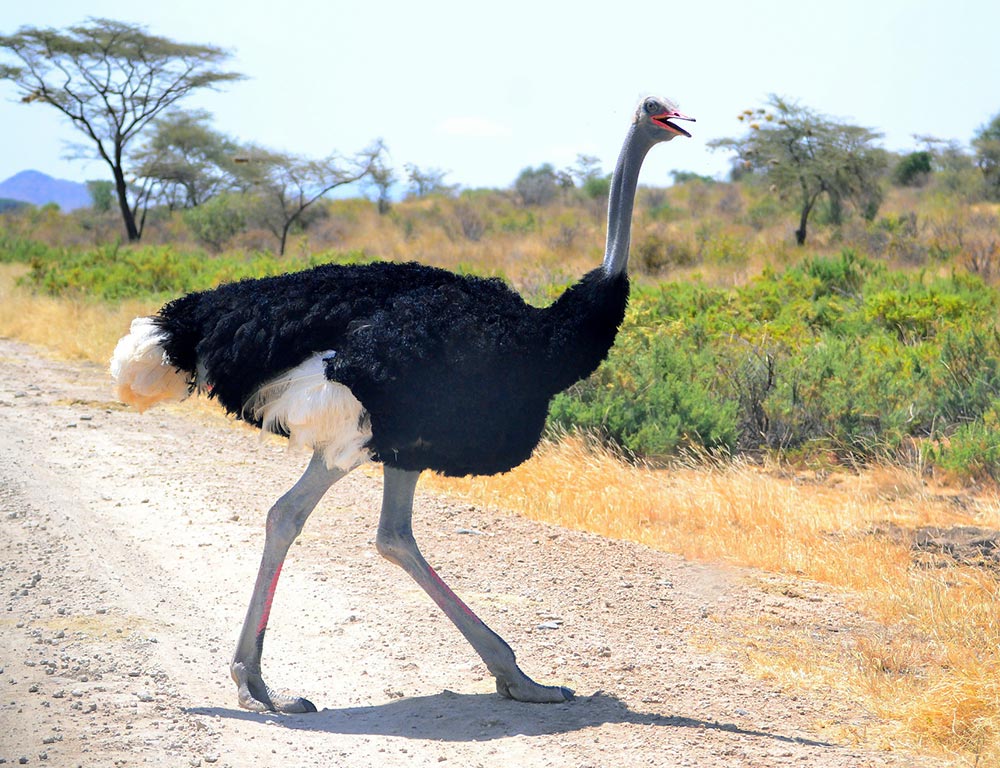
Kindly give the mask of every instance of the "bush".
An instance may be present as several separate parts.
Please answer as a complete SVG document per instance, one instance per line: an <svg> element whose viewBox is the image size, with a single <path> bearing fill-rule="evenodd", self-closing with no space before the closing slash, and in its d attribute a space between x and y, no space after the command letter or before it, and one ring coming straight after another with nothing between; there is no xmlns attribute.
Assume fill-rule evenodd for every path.
<svg viewBox="0 0 1000 768"><path fill-rule="evenodd" d="M638 242L632 247L630 257L637 270L644 273L655 275L663 272L671 267L682 266L689 266L695 263L697 259L693 246L685 239L661 236L652 230L642 235Z"/></svg>
<svg viewBox="0 0 1000 768"><path fill-rule="evenodd" d="M10 235L6 233L0 233L0 263L9 263L16 262L28 264L35 260L56 260L63 254L61 250L51 248L40 242Z"/></svg>
<svg viewBox="0 0 1000 768"><path fill-rule="evenodd" d="M941 441L932 452L932 459L939 468L963 479L1000 482L1000 399L993 402L990 408L977 420L958 426L948 439Z"/></svg>
<svg viewBox="0 0 1000 768"><path fill-rule="evenodd" d="M31 270L22 280L23 284L46 294L81 296L112 301L138 297L164 298L196 290L205 290L221 283L251 277L269 276L329 261L336 261L340 263L365 261L368 257L359 252L315 254L307 258L279 258L267 253L259 253L248 259L241 254L213 257L201 251L179 251L167 246L134 246L125 248L116 245L83 251L58 251L50 249L31 259Z"/></svg>
<svg viewBox="0 0 1000 768"><path fill-rule="evenodd" d="M609 197L611 184L611 175L606 176L595 176L585 179L582 185L582 191L587 198L593 200L605 200Z"/></svg>
<svg viewBox="0 0 1000 768"><path fill-rule="evenodd" d="M241 195L221 194L196 207L186 210L183 215L186 224L198 241L215 252L220 252L233 237L247 228L246 201Z"/></svg>
<svg viewBox="0 0 1000 768"><path fill-rule="evenodd" d="M930 152L924 151L916 151L908 154L899 159L892 172L892 182L898 186L911 187L923 186L927 181L932 171L932 156Z"/></svg>
<svg viewBox="0 0 1000 768"><path fill-rule="evenodd" d="M620 337L604 365L591 378L558 397L553 406L553 421L561 428L577 427L604 435L629 451L656 459L690 446L719 450L787 449L806 456L820 452L857 461L891 457L914 439L934 438L979 419L1000 399L1000 331L995 327L999 294L974 276L957 274L935 279L894 271L846 250L837 256L811 258L782 272L767 271L747 285L730 291L698 285L670 284L635 291Z"/></svg>
<svg viewBox="0 0 1000 768"><path fill-rule="evenodd" d="M711 379L714 371L709 350L679 349L666 337L660 336L636 343L623 343L615 346L607 364L591 377L555 398L550 411L551 425L561 429L581 428L610 440L630 453L647 457L665 457L687 447L730 450L736 446L736 403L722 401L712 392Z"/></svg>
<svg viewBox="0 0 1000 768"><path fill-rule="evenodd" d="M526 168L522 170L514 183L514 189L524 206L534 206L545 205L555 199L559 191L559 186L555 170L551 164L544 164L536 168Z"/></svg>

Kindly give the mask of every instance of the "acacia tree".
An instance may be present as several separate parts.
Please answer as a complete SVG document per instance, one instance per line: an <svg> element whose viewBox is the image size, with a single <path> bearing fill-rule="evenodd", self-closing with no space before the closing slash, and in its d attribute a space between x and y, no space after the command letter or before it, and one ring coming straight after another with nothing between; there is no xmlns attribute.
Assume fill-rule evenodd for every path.
<svg viewBox="0 0 1000 768"><path fill-rule="evenodd" d="M438 195L451 196L457 189L457 185L445 184L444 179L448 172L437 168L421 168L411 163L406 163L404 167L409 182L408 197L426 197L432 195Z"/></svg>
<svg viewBox="0 0 1000 768"><path fill-rule="evenodd" d="M318 200L335 188L361 180L368 176L376 165L383 151L381 140L350 158L334 155L318 160L313 160L251 147L235 159L242 187L256 197L255 217L262 226L275 235L279 244L279 255L284 254L289 233L294 225L302 223L305 212Z"/></svg>
<svg viewBox="0 0 1000 768"><path fill-rule="evenodd" d="M727 138L710 142L711 147L735 150L743 170L760 175L783 196L795 198L800 212L798 228L795 233L797 243L802 246L806 241L808 219L820 198L826 196L836 221L845 202L854 204L866 218L873 219L883 198L879 182L888 162L886 152L872 143L882 135L866 128L841 123L772 94L765 108L745 111L738 119L749 123L748 133L742 138Z"/></svg>
<svg viewBox="0 0 1000 768"><path fill-rule="evenodd" d="M369 173L368 186L374 191L379 215L385 215L391 210L391 189L398 179L397 174L389 164L384 153L380 153L371 166Z"/></svg>
<svg viewBox="0 0 1000 768"><path fill-rule="evenodd" d="M129 155L135 175L150 192L150 197L171 210L196 207L218 194L234 187L235 165L233 159L241 150L236 142L209 126L211 115L201 110L191 112L176 111L166 114L154 121L150 138Z"/></svg>
<svg viewBox="0 0 1000 768"><path fill-rule="evenodd" d="M195 90L241 79L242 74L220 71L215 67L230 56L224 50L206 45L186 44L146 33L145 27L94 17L83 24L61 30L23 26L14 35L0 36L0 48L20 61L13 65L0 62L0 80L10 80L21 91L23 103L47 103L67 117L92 143L97 157L109 166L128 240L140 240L141 231L136 222L136 202L130 200L126 169L127 148L158 114Z"/></svg>

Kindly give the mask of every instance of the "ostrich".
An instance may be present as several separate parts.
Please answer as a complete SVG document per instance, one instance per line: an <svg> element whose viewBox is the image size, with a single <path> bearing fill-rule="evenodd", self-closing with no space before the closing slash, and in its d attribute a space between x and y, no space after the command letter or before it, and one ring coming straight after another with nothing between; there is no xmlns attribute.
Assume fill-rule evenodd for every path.
<svg viewBox="0 0 1000 768"><path fill-rule="evenodd" d="M430 469L452 476L504 473L528 458L540 439L551 397L593 372L608 353L624 316L629 290L627 271L631 217L640 166L652 145L690 134L671 121L688 120L669 99L647 97L639 103L618 159L611 184L606 251L602 265L583 277L548 308L533 308L500 280L465 276L418 264L324 265L301 272L227 284L170 301L154 316L135 319L115 350L110 366L119 399L142 410L162 400L181 400L196 389L218 399L229 413L314 451L303 475L268 511L262 560L230 669L241 706L253 711L316 712L309 699L273 690L263 679L261 661L264 636L281 568L289 548L320 499L334 483L359 465L372 460L383 464L383 496L375 546L381 555L404 569L436 603L483 659L501 696L529 702L561 702L573 698L570 689L536 683L517 667L513 650L450 590L420 553L411 530L412 503L420 471Z"/></svg>

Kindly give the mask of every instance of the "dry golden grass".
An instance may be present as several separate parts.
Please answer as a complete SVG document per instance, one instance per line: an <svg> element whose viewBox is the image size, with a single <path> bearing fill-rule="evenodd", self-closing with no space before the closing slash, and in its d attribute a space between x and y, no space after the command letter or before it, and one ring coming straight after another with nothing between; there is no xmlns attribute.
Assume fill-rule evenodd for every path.
<svg viewBox="0 0 1000 768"><path fill-rule="evenodd" d="M1000 503L994 494L962 499L962 508L947 489L931 490L909 470L888 467L824 477L737 462L681 466L668 470L637 467L573 438L542 446L533 459L508 474L489 478L430 479L433 486L482 504L506 508L535 519L634 541L692 558L733 563L818 581L846 590L858 610L871 619L871 627L849 648L829 647L806 631L758 616L744 628L747 646L740 649L758 673L792 686L830 688L863 706L882 723L852 734L857 740L883 747L915 746L988 765L1000 762L1000 589L995 575L970 566L919 567L906 546L872 532L875 527L972 524L1000 529Z"/></svg>
<svg viewBox="0 0 1000 768"><path fill-rule="evenodd" d="M109 360L117 340L128 331L129 324L134 317L148 314L156 308L154 303L138 301L130 301L115 305L106 304L80 299L66 299L34 295L17 287L15 280L28 269L22 264L0 264L0 334L43 346L57 354L68 359L105 363Z"/></svg>

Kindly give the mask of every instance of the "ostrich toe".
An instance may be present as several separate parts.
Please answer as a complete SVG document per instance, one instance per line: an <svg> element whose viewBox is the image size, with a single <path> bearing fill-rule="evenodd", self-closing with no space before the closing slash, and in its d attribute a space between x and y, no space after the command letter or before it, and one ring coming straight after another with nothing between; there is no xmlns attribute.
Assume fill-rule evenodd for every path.
<svg viewBox="0 0 1000 768"><path fill-rule="evenodd" d="M315 705L306 698L281 692L276 692L265 683L260 673L248 671L245 665L238 663L233 665L231 672L234 680L238 686L238 698L240 706L245 709L256 712L309 713L318 711Z"/></svg>

